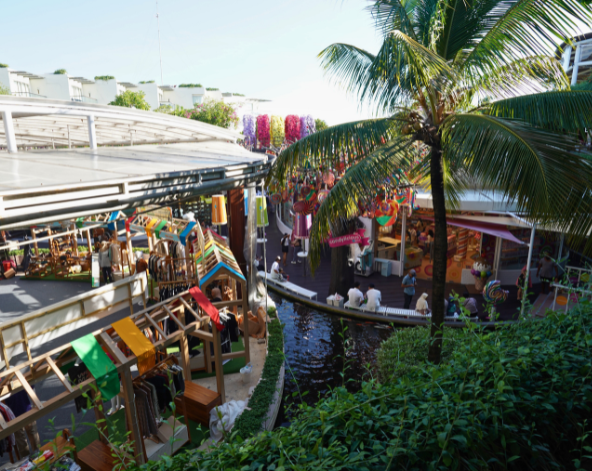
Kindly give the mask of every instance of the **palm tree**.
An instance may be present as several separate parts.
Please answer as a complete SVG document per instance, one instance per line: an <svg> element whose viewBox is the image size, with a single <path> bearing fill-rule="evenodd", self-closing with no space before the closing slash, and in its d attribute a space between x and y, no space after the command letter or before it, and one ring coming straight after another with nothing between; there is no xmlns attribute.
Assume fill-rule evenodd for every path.
<svg viewBox="0 0 592 471"><path fill-rule="evenodd" d="M297 169L308 163L312 168L334 166L341 160L351 167L321 206L312 228L310 257L313 268L319 261L321 244L337 221L358 214L358 202L366 200L399 168L409 169L418 146L425 157L413 166L413 174L431 189L435 223L433 288L432 341L427 360L440 362L444 308L447 239L446 228L446 208L452 209L466 188L476 185L482 188L493 188L515 202L520 213L542 224L551 224L575 236L584 236L590 227L592 166L587 157L579 153L577 131L592 126L592 91L571 91L563 69L552 54L562 40L569 43L577 29L578 21L590 22L591 12L575 0L379 0L368 6L384 39L377 55L348 44L333 44L320 53L323 67L363 101L371 103L385 117L333 126L299 141L280 153L270 178L282 183Z"/></svg>

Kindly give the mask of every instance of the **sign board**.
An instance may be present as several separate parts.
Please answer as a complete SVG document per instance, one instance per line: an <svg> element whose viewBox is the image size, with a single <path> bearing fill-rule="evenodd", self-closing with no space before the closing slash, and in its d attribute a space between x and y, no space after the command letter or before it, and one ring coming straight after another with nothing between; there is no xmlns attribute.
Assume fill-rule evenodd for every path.
<svg viewBox="0 0 592 471"><path fill-rule="evenodd" d="M332 248L348 245L355 243L359 244L363 247L368 245L368 238L364 237L365 231L364 229L358 229L355 233L341 236L337 237L333 237L328 239L329 246Z"/></svg>
<svg viewBox="0 0 592 471"><path fill-rule="evenodd" d="M97 253L93 253L92 256L91 268L91 272L92 288L96 288L100 286L100 275L99 258L99 254Z"/></svg>
<svg viewBox="0 0 592 471"><path fill-rule="evenodd" d="M172 209L169 207L147 206L137 208L137 213L141 213L156 218L163 220L172 221L173 218L172 213Z"/></svg>

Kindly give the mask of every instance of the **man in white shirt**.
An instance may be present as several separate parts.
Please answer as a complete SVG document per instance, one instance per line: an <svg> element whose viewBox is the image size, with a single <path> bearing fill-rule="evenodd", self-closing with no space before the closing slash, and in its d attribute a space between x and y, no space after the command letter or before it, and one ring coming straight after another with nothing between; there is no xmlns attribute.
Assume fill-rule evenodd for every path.
<svg viewBox="0 0 592 471"><path fill-rule="evenodd" d="M356 281L353 288L348 291L349 303L349 307L359 308L364 296L359 288L361 283Z"/></svg>
<svg viewBox="0 0 592 471"><path fill-rule="evenodd" d="M271 270L271 277L274 279L281 280L282 278L280 271L280 263L281 257L277 255L276 259L272 265Z"/></svg>
<svg viewBox="0 0 592 471"><path fill-rule="evenodd" d="M381 292L378 290L376 290L374 284L371 283L368 290L366 294L367 301L366 309L372 311L377 311L380 306L381 298Z"/></svg>

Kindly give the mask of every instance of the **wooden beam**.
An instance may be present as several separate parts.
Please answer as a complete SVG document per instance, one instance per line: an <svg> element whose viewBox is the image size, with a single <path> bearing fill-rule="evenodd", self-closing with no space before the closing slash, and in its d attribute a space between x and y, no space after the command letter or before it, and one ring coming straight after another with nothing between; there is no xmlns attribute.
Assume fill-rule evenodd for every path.
<svg viewBox="0 0 592 471"><path fill-rule="evenodd" d="M150 315L149 313L146 313L144 317L156 330L163 339L166 339L167 336L157 323L154 320Z"/></svg>
<svg viewBox="0 0 592 471"><path fill-rule="evenodd" d="M121 351L117 345L112 339L106 332L101 332L100 337L103 341L106 347L109 351L117 360L121 364L126 363L127 359Z"/></svg>
<svg viewBox="0 0 592 471"><path fill-rule="evenodd" d="M224 375L223 368L223 364L221 346L220 334L215 327L213 330L214 336L214 350L215 368L216 376L217 392L220 394L222 403L226 403L225 394Z"/></svg>
<svg viewBox="0 0 592 471"><path fill-rule="evenodd" d="M166 305L162 307L166 310L169 315L169 319L173 320L179 327L182 331L184 331L186 327L184 326L168 307Z"/></svg>
<svg viewBox="0 0 592 471"><path fill-rule="evenodd" d="M213 340L213 334L211 333L205 332L201 330L196 330L190 333L190 335L192 335L206 341L212 342Z"/></svg>
<svg viewBox="0 0 592 471"><path fill-rule="evenodd" d="M57 366L51 357L47 357L46 360L48 364L53 371L62 383L68 392L73 392L73 389L69 382L65 377L61 371Z"/></svg>
<svg viewBox="0 0 592 471"><path fill-rule="evenodd" d="M181 302L185 307L196 319L196 320L201 322L203 318L199 316L199 315L190 305L183 297L181 297L179 298Z"/></svg>
<svg viewBox="0 0 592 471"><path fill-rule="evenodd" d="M136 411L132 379L129 367L124 369L122 376L122 384L125 403L125 412L127 419L127 423L131 425L131 435L136 462L139 464L144 464L144 443L137 420L137 415Z"/></svg>
<svg viewBox="0 0 592 471"><path fill-rule="evenodd" d="M43 404L39 399L36 394L23 375L20 370L15 370L15 374L21 383L23 387L36 407L40 410L44 408Z"/></svg>

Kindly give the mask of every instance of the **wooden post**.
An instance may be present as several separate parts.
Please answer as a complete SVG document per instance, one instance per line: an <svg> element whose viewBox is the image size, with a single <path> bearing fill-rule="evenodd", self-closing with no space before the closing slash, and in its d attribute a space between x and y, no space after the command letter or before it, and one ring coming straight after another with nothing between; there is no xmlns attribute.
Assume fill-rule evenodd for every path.
<svg viewBox="0 0 592 471"><path fill-rule="evenodd" d="M126 239L128 255L128 261L130 268L130 275L134 274L135 272L135 268L132 272L132 267L131 265L133 260L135 262L135 258L133 252L132 242L131 238L131 234L127 224L126 225ZM135 263L134 264L135 267Z"/></svg>
<svg viewBox="0 0 592 471"><path fill-rule="evenodd" d="M189 352L189 347L188 343L187 334L183 334L180 339L180 352L181 360L184 376L186 381L191 381L191 372ZM184 325L188 325L185 318L185 307L181 306L178 312L178 316L181 321Z"/></svg>
<svg viewBox="0 0 592 471"><path fill-rule="evenodd" d="M215 361L215 367L217 388L217 392L220 394L222 403L225 403L225 394L224 381L223 364L221 346L220 332L214 327L213 330L214 357Z"/></svg>
<svg viewBox="0 0 592 471"><path fill-rule="evenodd" d="M137 464L145 464L143 448L144 446L142 436L137 421L137 416L133 388L132 378L130 370L130 366L124 369L122 376L122 382L125 405L125 413L127 417L127 421L131 427L131 437L133 444L134 453Z"/></svg>
<svg viewBox="0 0 592 471"><path fill-rule="evenodd" d="M204 357L205 365L207 373L211 373L212 372L211 359L210 346L210 342L203 339L204 349ZM207 325L204 325L202 329L203 330L205 331L207 329ZM216 330L215 326L212 330Z"/></svg>
<svg viewBox="0 0 592 471"><path fill-rule="evenodd" d="M248 309L248 300L246 294L246 283L241 283L243 289L242 300L242 311L244 331L244 336L243 343L244 341L245 361L247 365L250 361L250 338L249 334Z"/></svg>
<svg viewBox="0 0 592 471"><path fill-rule="evenodd" d="M38 242L37 244L36 237L36 230L33 228L31 228L31 235L34 242L33 243L34 248L35 252L35 256L38 257L39 255Z"/></svg>
<svg viewBox="0 0 592 471"><path fill-rule="evenodd" d="M106 420L103 401L102 400L101 394L98 390L91 393L89 390L89 396L91 396L94 407L95 414L97 425L99 432L99 438L102 443L109 444L108 436L109 437L108 429L106 425ZM126 406L127 409L127 403Z"/></svg>
<svg viewBox="0 0 592 471"><path fill-rule="evenodd" d="M86 235L88 247L88 252L87 252L89 255L93 253L93 248L91 242L90 228L86 230ZM91 259L92 261L92 257L90 257Z"/></svg>
<svg viewBox="0 0 592 471"><path fill-rule="evenodd" d="M228 226L229 234L229 246L235 257L237 262L243 273L246 273L246 269L247 263L244 255L245 229L245 212L244 189L243 187L227 190L230 221Z"/></svg>

